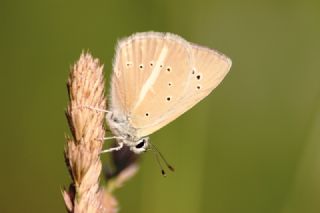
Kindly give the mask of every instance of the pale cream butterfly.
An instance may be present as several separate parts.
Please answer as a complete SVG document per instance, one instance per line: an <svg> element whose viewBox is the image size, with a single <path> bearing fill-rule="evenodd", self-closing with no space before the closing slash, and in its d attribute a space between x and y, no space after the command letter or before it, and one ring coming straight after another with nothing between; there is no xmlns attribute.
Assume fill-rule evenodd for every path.
<svg viewBox="0 0 320 213"><path fill-rule="evenodd" d="M120 41L117 46L113 66L113 71L111 83L111 92L109 102L109 108L106 116L107 122L112 132L115 136L109 138L116 138L119 146L103 151L104 152L119 150L125 145L129 147L131 151L138 154L147 150L149 143L149 135L163 127L175 119L188 110L208 95L221 82L228 72L232 64L230 59L226 56L214 50L188 42L179 36L169 33L145 32L147 33L137 33Z"/></svg>

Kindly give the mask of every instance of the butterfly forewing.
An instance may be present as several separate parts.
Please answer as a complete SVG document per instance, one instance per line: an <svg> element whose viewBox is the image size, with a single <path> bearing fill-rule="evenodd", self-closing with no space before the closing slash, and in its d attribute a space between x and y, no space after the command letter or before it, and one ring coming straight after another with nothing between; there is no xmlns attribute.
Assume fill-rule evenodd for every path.
<svg viewBox="0 0 320 213"><path fill-rule="evenodd" d="M140 129L153 123L158 122L158 119L164 116L166 112L176 104L178 100L183 94L184 89L186 86L185 82L181 84L181 79L186 79L191 68L189 56L190 48L186 48L189 44L184 40L179 37L170 34L150 33L137 34L121 42L118 47L116 57L114 63L114 72L112 78L111 106L113 110L117 110L129 117L130 125L135 128Z"/></svg>
<svg viewBox="0 0 320 213"><path fill-rule="evenodd" d="M139 94L145 81L151 73L153 68L154 64L153 58L158 56L163 44L163 39L155 36L151 38L146 39L142 34L138 34L120 42L117 48L116 56L114 62L114 72L112 78L112 83L111 94L112 100L111 107L115 110L117 110L127 115L131 112L134 105ZM144 62L148 61L148 63Z"/></svg>

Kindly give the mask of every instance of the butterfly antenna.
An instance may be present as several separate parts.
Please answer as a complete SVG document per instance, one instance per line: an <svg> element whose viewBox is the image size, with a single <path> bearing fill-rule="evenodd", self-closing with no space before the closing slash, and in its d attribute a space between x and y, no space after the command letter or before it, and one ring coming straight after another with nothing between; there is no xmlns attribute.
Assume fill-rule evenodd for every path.
<svg viewBox="0 0 320 213"><path fill-rule="evenodd" d="M149 149L152 151L152 152L161 170L161 174L165 177L166 177L166 174L163 168L161 163L157 152L152 148Z"/></svg>
<svg viewBox="0 0 320 213"><path fill-rule="evenodd" d="M176 170L170 165L162 154L157 147L153 144L149 142L152 146L158 155L160 155L161 158L166 165L169 170L173 172Z"/></svg>

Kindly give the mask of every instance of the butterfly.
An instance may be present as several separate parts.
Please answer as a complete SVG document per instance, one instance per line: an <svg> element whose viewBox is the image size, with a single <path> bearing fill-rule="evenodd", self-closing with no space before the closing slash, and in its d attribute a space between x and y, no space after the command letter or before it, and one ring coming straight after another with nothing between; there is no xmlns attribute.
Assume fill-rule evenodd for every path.
<svg viewBox="0 0 320 213"><path fill-rule="evenodd" d="M118 146L108 149L102 152L108 152L119 150L124 146L128 146L134 153L139 154L147 150L148 146L150 145L148 136L174 120L192 107L208 95L215 89L224 78L230 69L232 62L228 57L214 50L191 43L177 35L169 33L147 32L142 33L137 33L118 42L113 63L113 71L111 79L111 90L109 100L109 107L106 116L107 123L111 130L117 140Z"/></svg>

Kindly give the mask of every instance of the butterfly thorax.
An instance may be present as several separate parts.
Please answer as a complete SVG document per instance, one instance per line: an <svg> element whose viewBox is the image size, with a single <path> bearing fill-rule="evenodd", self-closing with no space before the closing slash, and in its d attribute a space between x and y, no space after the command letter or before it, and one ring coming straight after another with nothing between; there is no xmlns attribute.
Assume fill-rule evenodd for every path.
<svg viewBox="0 0 320 213"><path fill-rule="evenodd" d="M138 140L140 139L135 137L136 129L131 126L129 122L129 118L121 113L115 112L111 112L106 115L107 121L111 130L114 135L122 138L133 142Z"/></svg>

